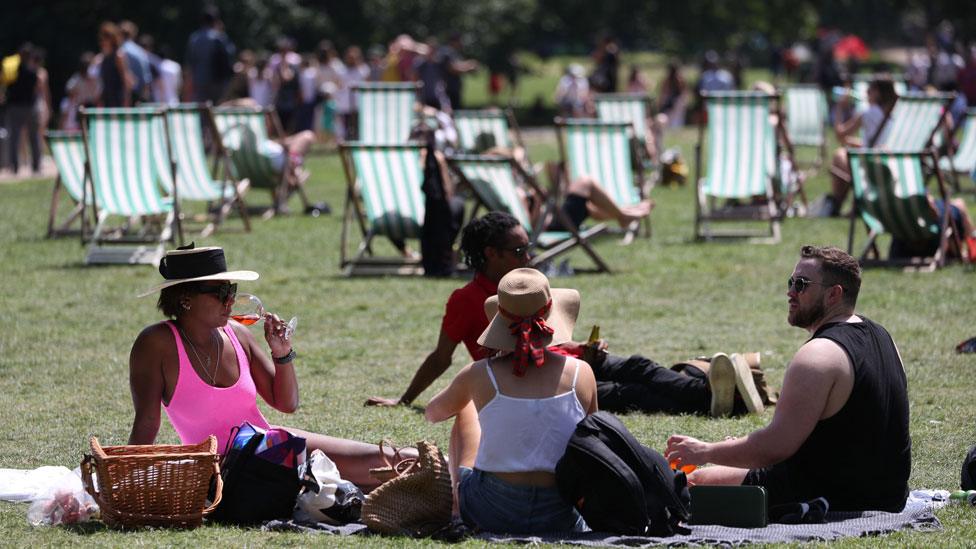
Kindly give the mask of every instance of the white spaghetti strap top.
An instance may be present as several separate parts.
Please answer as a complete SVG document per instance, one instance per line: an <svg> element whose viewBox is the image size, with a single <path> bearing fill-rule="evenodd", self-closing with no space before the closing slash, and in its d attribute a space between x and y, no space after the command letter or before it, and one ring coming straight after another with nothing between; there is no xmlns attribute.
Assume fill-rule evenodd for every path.
<svg viewBox="0 0 976 549"><path fill-rule="evenodd" d="M479 422L481 426L481 438L474 468L490 472L520 472L539 471L554 472L555 466L564 453L568 442L577 424L586 415L575 391L580 365L580 360L567 358L575 361L575 369L570 390L555 396L543 398L518 398L502 394L491 368L491 359L486 360L486 370L495 392L495 397L479 411Z"/></svg>

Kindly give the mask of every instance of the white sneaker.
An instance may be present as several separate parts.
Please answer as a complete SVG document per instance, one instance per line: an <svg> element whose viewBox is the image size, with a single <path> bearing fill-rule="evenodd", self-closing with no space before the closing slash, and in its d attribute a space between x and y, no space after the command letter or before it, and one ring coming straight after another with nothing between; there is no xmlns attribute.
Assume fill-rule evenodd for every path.
<svg viewBox="0 0 976 549"><path fill-rule="evenodd" d="M711 358L707 377L711 393L710 416L715 417L722 417L732 415L736 386L736 371L733 361L723 353L718 353Z"/></svg>
<svg viewBox="0 0 976 549"><path fill-rule="evenodd" d="M749 365L745 358L741 355L733 353L730 358L733 365L734 371L735 386L749 413L761 413L765 410L761 398L755 385Z"/></svg>

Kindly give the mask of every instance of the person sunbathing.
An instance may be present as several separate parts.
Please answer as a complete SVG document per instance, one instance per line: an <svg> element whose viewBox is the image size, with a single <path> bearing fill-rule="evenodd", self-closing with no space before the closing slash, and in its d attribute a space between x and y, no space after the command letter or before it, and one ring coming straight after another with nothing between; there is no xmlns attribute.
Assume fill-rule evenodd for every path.
<svg viewBox="0 0 976 549"><path fill-rule="evenodd" d="M556 353L587 360L595 373L600 404L603 409L622 412L637 410L649 412L725 415L732 413L762 412L763 404L747 364L723 355L713 362L707 375L682 375L639 354L626 357L606 353L606 342L601 342L599 349L587 343L567 341L549 350ZM510 272L529 265L529 239L524 229L514 217L504 212L492 212L470 222L462 232L461 247L465 262L475 271L474 279L463 287L454 291L448 300L436 346L419 367L402 396L396 399L374 396L366 400L365 405L386 406L409 405L451 366L454 350L462 342L473 360L485 359L489 353L477 340L491 320L483 312L484 301L495 294L501 279Z"/></svg>
<svg viewBox="0 0 976 549"><path fill-rule="evenodd" d="M549 346L570 341L580 302L579 292L571 289L551 289L547 277L534 269L514 269L499 281L498 295L489 299L484 306L495 314L478 340L492 355L464 367L444 390L437 394L426 407L425 418L434 423L454 418L449 454L456 509L468 527L501 534L537 535L586 531L585 522L572 505L563 500L555 484L555 467L579 421L598 409L594 374L585 362L550 351Z"/></svg>
<svg viewBox="0 0 976 549"><path fill-rule="evenodd" d="M296 356L284 322L274 314L264 316L264 338L270 351L270 356L246 327L229 318L237 290L236 281L254 281L260 276L254 271L228 271L223 249L216 247L196 248L191 245L167 252L158 268L165 281L139 297L159 293L157 308L169 319L146 326L135 340L129 356L129 376L134 413L128 444L155 444L160 424L160 406L164 410L183 444L196 444L212 435L217 437L219 451L224 452L231 429L246 421L265 430L271 426L256 405L257 394L274 409L292 414L299 406L299 389L294 364ZM308 450L321 449L336 463L343 477L367 490L379 483L369 475L369 469L385 465L378 446L287 427L288 432L306 439Z"/></svg>

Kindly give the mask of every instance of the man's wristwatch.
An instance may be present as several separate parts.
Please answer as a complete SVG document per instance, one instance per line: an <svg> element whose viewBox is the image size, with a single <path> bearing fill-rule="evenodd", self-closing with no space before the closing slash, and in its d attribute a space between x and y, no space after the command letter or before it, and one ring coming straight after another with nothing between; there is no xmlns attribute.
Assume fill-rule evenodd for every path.
<svg viewBox="0 0 976 549"><path fill-rule="evenodd" d="M287 354L281 357L272 357L274 363L280 365L286 364L292 362L296 358L297 354L292 347Z"/></svg>

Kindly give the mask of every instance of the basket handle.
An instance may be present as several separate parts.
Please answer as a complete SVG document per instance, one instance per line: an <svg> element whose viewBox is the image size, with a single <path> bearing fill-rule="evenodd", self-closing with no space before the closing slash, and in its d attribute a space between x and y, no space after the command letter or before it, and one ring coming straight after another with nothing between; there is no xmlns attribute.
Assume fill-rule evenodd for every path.
<svg viewBox="0 0 976 549"><path fill-rule="evenodd" d="M84 488L96 501L101 506L99 495L96 491L95 488L92 476L92 470L93 456L89 454L85 454L80 466Z"/></svg>
<svg viewBox="0 0 976 549"><path fill-rule="evenodd" d="M215 460L214 465L214 474L216 477L216 482L215 497L211 505L206 508L202 511L202 515L206 515L213 511L218 506L222 499L222 494L223 482L218 463Z"/></svg>

